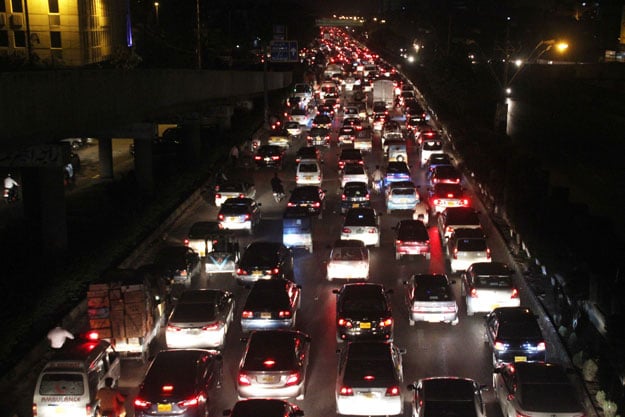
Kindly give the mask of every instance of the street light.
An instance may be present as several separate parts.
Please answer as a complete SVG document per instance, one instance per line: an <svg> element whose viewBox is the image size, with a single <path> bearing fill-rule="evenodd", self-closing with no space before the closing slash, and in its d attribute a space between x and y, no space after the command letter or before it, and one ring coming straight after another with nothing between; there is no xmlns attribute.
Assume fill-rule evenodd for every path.
<svg viewBox="0 0 625 417"><path fill-rule="evenodd" d="M156 22L156 26L159 26L159 2L157 1L154 2L155 12Z"/></svg>
<svg viewBox="0 0 625 417"><path fill-rule="evenodd" d="M506 88L508 88L512 82L525 67L526 64L536 63L540 57L550 50L555 46L556 50L561 53L564 53L569 47L568 43L561 41L557 41L553 39L548 40L543 40L538 43L530 53L526 59L524 60L519 59L515 61L515 65L519 68L517 70L509 80L504 80ZM506 61L506 66L509 64Z"/></svg>

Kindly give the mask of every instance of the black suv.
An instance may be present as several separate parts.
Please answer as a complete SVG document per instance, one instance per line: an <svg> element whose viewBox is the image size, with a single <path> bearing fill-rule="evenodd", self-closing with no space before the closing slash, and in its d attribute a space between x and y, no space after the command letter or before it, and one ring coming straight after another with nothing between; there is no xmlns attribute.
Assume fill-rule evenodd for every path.
<svg viewBox="0 0 625 417"><path fill-rule="evenodd" d="M338 169L341 170L345 167L345 165L349 163L353 163L357 164L364 165L364 163L361 151L359 149L347 148L341 151L338 162Z"/></svg>
<svg viewBox="0 0 625 417"><path fill-rule="evenodd" d="M344 187L341 197L340 210L343 215L350 209L363 207L367 208L371 207L370 194L366 183L362 182L347 182Z"/></svg>
<svg viewBox="0 0 625 417"><path fill-rule="evenodd" d="M134 401L135 417L151 417L176 415L182 417L203 417L208 415L210 406L208 400L212 395L211 390L220 386L222 357L206 350L196 349L162 351L158 353L148 369Z"/></svg>
<svg viewBox="0 0 625 417"><path fill-rule="evenodd" d="M259 147L254 156L254 161L256 165L256 168L265 167L276 167L280 169L282 168L283 157L284 151L280 146L274 145L263 145Z"/></svg>
<svg viewBox="0 0 625 417"><path fill-rule="evenodd" d="M497 366L503 363L510 363L522 361L546 361L546 344L535 315L526 307L498 307L486 316L485 343L489 344L493 352L493 365Z"/></svg>
<svg viewBox="0 0 625 417"><path fill-rule="evenodd" d="M332 290L337 296L336 313L337 341L364 339L371 339L392 340L394 323L392 316L391 306L387 296L393 290L385 290L381 284L367 283L344 284L340 290Z"/></svg>
<svg viewBox="0 0 625 417"><path fill-rule="evenodd" d="M396 232L395 249L395 256L396 260L400 260L403 255L424 255L426 260L430 260L430 241L428 231L423 222L418 220L406 220L408 219L399 221L394 228Z"/></svg>
<svg viewBox="0 0 625 417"><path fill-rule="evenodd" d="M168 278L174 283L181 283L187 286L191 285L191 280L194 275L201 273L201 264L199 254L192 249L186 246L181 245L179 246L167 246L159 250L156 254L154 262L155 266L162 271L163 275Z"/></svg>
<svg viewBox="0 0 625 417"><path fill-rule="evenodd" d="M412 417L422 417L429 416L431 411L440 416L453 415L467 417L486 417L485 404L482 395L482 390L487 387L484 385L480 385L472 379L455 377L432 377L422 379L415 383L409 385L408 388L414 391L411 401L412 405Z"/></svg>
<svg viewBox="0 0 625 417"><path fill-rule="evenodd" d="M301 186L295 188L292 192L286 207L306 207L312 215L317 215L320 220L323 216L323 211L325 208L325 192L319 186Z"/></svg>
<svg viewBox="0 0 625 417"><path fill-rule="evenodd" d="M293 279L293 252L281 243L265 241L256 241L247 246L237 266L235 273L235 277L239 283L253 282L262 279L268 279L276 277Z"/></svg>

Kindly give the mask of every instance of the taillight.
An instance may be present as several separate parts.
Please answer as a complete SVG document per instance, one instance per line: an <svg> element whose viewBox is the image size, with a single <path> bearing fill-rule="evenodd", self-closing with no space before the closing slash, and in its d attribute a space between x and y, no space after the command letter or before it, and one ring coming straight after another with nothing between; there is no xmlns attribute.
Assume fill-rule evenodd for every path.
<svg viewBox="0 0 625 417"><path fill-rule="evenodd" d="M546 350L546 343L543 341L538 343L536 348L538 351L542 351Z"/></svg>
<svg viewBox="0 0 625 417"><path fill-rule="evenodd" d="M498 351L502 351L506 349L506 347L504 343L500 341L495 341L494 345L494 349Z"/></svg>
<svg viewBox="0 0 625 417"><path fill-rule="evenodd" d="M274 275L276 275L280 273L280 269L276 267L277 268L273 268L271 272Z"/></svg>
<svg viewBox="0 0 625 417"><path fill-rule="evenodd" d="M225 216L224 215L220 213L219 215L218 213L218 219L220 220L224 220Z"/></svg>
<svg viewBox="0 0 625 417"><path fill-rule="evenodd" d="M487 248L486 251L486 257L487 259L491 259L491 252L489 248Z"/></svg>
<svg viewBox="0 0 625 417"><path fill-rule="evenodd" d="M246 221L250 220L250 214L245 214L244 220Z"/></svg>
<svg viewBox="0 0 625 417"><path fill-rule="evenodd" d="M172 325L168 325L167 327L167 331L176 332L181 331L181 328Z"/></svg>
<svg viewBox="0 0 625 417"><path fill-rule="evenodd" d="M312 205L312 207L317 208L321 207L320 206L320 202L314 202Z"/></svg>
<svg viewBox="0 0 625 417"><path fill-rule="evenodd" d="M276 156L272 156L271 159L275 161L280 159L280 156L274 155Z"/></svg>
<svg viewBox="0 0 625 417"><path fill-rule="evenodd" d="M219 329L220 326L219 323L213 323L202 327L202 330L206 331L211 330L215 330Z"/></svg>
<svg viewBox="0 0 625 417"><path fill-rule="evenodd" d="M217 193L215 196L216 199L220 199L221 198L221 194Z"/></svg>
<svg viewBox="0 0 625 417"><path fill-rule="evenodd" d="M351 328L353 325L351 321L347 319L339 318L337 322L338 326L342 327Z"/></svg>
<svg viewBox="0 0 625 417"><path fill-rule="evenodd" d="M34 403L32 405L32 413L33 417L36 417L37 415L37 405L38 404Z"/></svg>
<svg viewBox="0 0 625 417"><path fill-rule="evenodd" d="M453 232L454 228L450 226L447 226L446 229L446 233L452 234L451 233Z"/></svg>
<svg viewBox="0 0 625 417"><path fill-rule="evenodd" d="M321 182L321 177L319 174L317 178L319 182L320 180Z"/></svg>
<svg viewBox="0 0 625 417"><path fill-rule="evenodd" d="M299 179L299 177L297 174L295 177L296 183Z"/></svg>
<svg viewBox="0 0 625 417"><path fill-rule="evenodd" d="M296 204L292 202L288 202L287 205L287 207L295 207L296 205Z"/></svg>
<svg viewBox="0 0 625 417"><path fill-rule="evenodd" d="M347 197L344 193L343 195L342 193L341 198L343 201L347 200Z"/></svg>
<svg viewBox="0 0 625 417"><path fill-rule="evenodd" d="M373 234L377 232L377 229L372 227L373 228L369 228L368 233Z"/></svg>
<svg viewBox="0 0 625 417"><path fill-rule="evenodd" d="M247 271L242 269L243 268L237 268L236 273L238 275L248 275L248 272Z"/></svg>
<svg viewBox="0 0 625 417"><path fill-rule="evenodd" d="M457 257L458 249L456 248L454 248L453 255L453 259L457 259Z"/></svg>
<svg viewBox="0 0 625 417"><path fill-rule="evenodd" d="M364 165L364 161L363 160L359 160L359 162L357 162L361 165Z"/></svg>
<svg viewBox="0 0 625 417"><path fill-rule="evenodd" d="M387 318L385 319L381 319L379 323L380 327L387 327L391 326L393 322L392 318Z"/></svg>
<svg viewBox="0 0 625 417"><path fill-rule="evenodd" d="M366 201L367 200L370 200L370 195L368 192L365 196Z"/></svg>
<svg viewBox="0 0 625 417"><path fill-rule="evenodd" d="M351 233L351 229L346 227L345 227L342 229L342 233L349 234Z"/></svg>
<svg viewBox="0 0 625 417"><path fill-rule="evenodd" d="M471 289L470 293L470 297L474 298L478 298L478 295L477 290L478 289L474 288L472 289Z"/></svg>
<svg viewBox="0 0 625 417"><path fill-rule="evenodd" d="M433 202L434 205L439 205L441 204L441 200L437 199L434 199Z"/></svg>
<svg viewBox="0 0 625 417"><path fill-rule="evenodd" d="M400 388L397 386L390 386L392 387L388 387L386 390L385 396L396 396L400 395Z"/></svg>
<svg viewBox="0 0 625 417"><path fill-rule="evenodd" d="M259 155L255 155L254 158L254 160L260 160L263 158Z"/></svg>
<svg viewBox="0 0 625 417"><path fill-rule="evenodd" d="M242 318L247 318L245 319L253 318L253 312L251 311L243 311L242 314Z"/></svg>
<svg viewBox="0 0 625 417"><path fill-rule="evenodd" d="M279 312L279 318L290 318L291 316L291 312L287 310L282 310L280 311Z"/></svg>
<svg viewBox="0 0 625 417"><path fill-rule="evenodd" d="M243 373L239 373L238 380L238 384L241 385L251 385L251 381L250 379L247 375Z"/></svg>
<svg viewBox="0 0 625 417"><path fill-rule="evenodd" d="M137 397L136 399L135 397L134 404L135 408L146 409L152 404L150 402L140 398L141 397Z"/></svg>
<svg viewBox="0 0 625 417"><path fill-rule="evenodd" d="M245 195L241 193L240 195L239 193L239 198L244 198L245 196Z"/></svg>
<svg viewBox="0 0 625 417"><path fill-rule="evenodd" d="M512 299L519 298L519 294L517 289L515 288L512 289L511 297Z"/></svg>
<svg viewBox="0 0 625 417"><path fill-rule="evenodd" d="M353 389L350 387L346 386L342 386L339 391L339 395L344 396L352 396L353 394Z"/></svg>
<svg viewBox="0 0 625 417"><path fill-rule="evenodd" d="M287 379L285 383L286 386L290 386L298 384L300 381L300 373L298 372L297 372L290 374L287 378Z"/></svg>
<svg viewBox="0 0 625 417"><path fill-rule="evenodd" d="M199 404L200 400L199 396L192 398L178 402L178 406L181 408L186 407L191 407L196 406Z"/></svg>
<svg viewBox="0 0 625 417"><path fill-rule="evenodd" d="M462 204L465 206L469 206L469 199L462 199Z"/></svg>

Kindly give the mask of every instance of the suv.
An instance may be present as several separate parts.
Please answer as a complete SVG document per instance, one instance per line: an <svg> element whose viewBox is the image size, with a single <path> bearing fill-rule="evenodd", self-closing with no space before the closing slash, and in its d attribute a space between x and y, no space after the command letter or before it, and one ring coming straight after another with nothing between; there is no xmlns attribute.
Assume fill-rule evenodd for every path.
<svg viewBox="0 0 625 417"><path fill-rule="evenodd" d="M154 264L157 270L161 272L163 276L175 283L181 283L188 287L191 285L191 281L194 276L201 274L201 262L200 255L192 249L186 246L180 245L173 245L161 248L157 253L154 259Z"/></svg>
<svg viewBox="0 0 625 417"><path fill-rule="evenodd" d="M323 211L325 208L325 191L317 186L299 186L294 189L287 204L287 207L303 207L308 209L311 215L317 215L320 220L323 216Z"/></svg>
<svg viewBox="0 0 625 417"><path fill-rule="evenodd" d="M470 316L477 312L489 312L498 307L516 307L520 306L520 300L519 293L513 281L514 271L504 263L498 262L481 262L470 265L462 276L462 284L461 293L466 299L467 315Z"/></svg>
<svg viewBox="0 0 625 417"><path fill-rule="evenodd" d="M443 416L486 417L485 403L482 397L482 390L486 387L478 385L473 379L454 377L431 377L422 379L408 386L414 393L412 400L412 417L425 417L430 415L430 410L434 410L434 415Z"/></svg>
<svg viewBox="0 0 625 417"><path fill-rule="evenodd" d="M202 417L208 415L210 407L208 399L212 397L211 389L221 386L221 356L202 349L183 349L175 350L160 351L150 365L140 386L138 394L134 401L135 417L169 416L174 415L182 417Z"/></svg>
<svg viewBox="0 0 625 417"><path fill-rule="evenodd" d="M546 344L536 317L527 307L498 307L486 316L485 324L486 328L484 340L491 347L493 354L493 363L495 367L503 363L535 361L542 362L546 361Z"/></svg>
<svg viewBox="0 0 625 417"><path fill-rule="evenodd" d="M364 161L360 149L346 148L341 151L338 162L338 170L342 170L347 163L353 163L357 164L364 165Z"/></svg>
<svg viewBox="0 0 625 417"><path fill-rule="evenodd" d="M250 235L254 233L255 228L259 225L261 218L260 206L261 204L250 198L229 198L222 204L218 214L218 220L224 229L237 230L247 230Z"/></svg>
<svg viewBox="0 0 625 417"><path fill-rule="evenodd" d="M284 151L281 147L274 145L261 145L257 150L253 158L257 168L264 167L276 167L281 170L283 161Z"/></svg>
<svg viewBox="0 0 625 417"><path fill-rule="evenodd" d="M450 261L451 273L466 270L468 266L476 262L491 262L491 253L488 247L484 233L481 228L457 228L453 233L448 241L447 251Z"/></svg>
<svg viewBox="0 0 625 417"><path fill-rule="evenodd" d="M396 182L391 183L386 195L387 213L391 213L394 210L414 210L416 205L419 203L420 199L415 184L409 181Z"/></svg>
<svg viewBox="0 0 625 417"><path fill-rule="evenodd" d="M258 330L292 329L295 325L297 312L300 306L301 298L301 287L290 280L279 278L275 278L267 280L260 280L254 283L251 288L244 305L241 317L241 327L243 332L248 332Z"/></svg>
<svg viewBox="0 0 625 417"><path fill-rule="evenodd" d="M236 278L239 283L247 283L256 281L260 279L268 279L276 277L293 278L293 256L292 251L287 248L282 243L265 241L256 241L247 246L237 266L235 274Z"/></svg>
<svg viewBox="0 0 625 417"><path fill-rule="evenodd" d="M424 255L426 260L430 260L430 244L429 235L426 227L422 221L416 220L402 220L393 228L396 232L395 249L395 256L396 260L400 260L403 255Z"/></svg>
<svg viewBox="0 0 625 417"><path fill-rule="evenodd" d="M370 194L366 182L348 182L344 185L341 197L340 210L343 215L350 209L364 207L366 208L371 207Z"/></svg>
<svg viewBox="0 0 625 417"><path fill-rule="evenodd" d="M340 290L332 290L337 296L336 307L337 341L361 339L370 339L393 340L393 322L391 305L386 294L392 294L392 290L385 290L382 284L370 283L355 283L343 285Z"/></svg>
<svg viewBox="0 0 625 417"><path fill-rule="evenodd" d="M462 228L482 228L478 216L478 212L472 208L468 207L448 207L439 214L438 219L438 226L440 235L446 242L449 238L455 229Z"/></svg>
<svg viewBox="0 0 625 417"><path fill-rule="evenodd" d="M307 142L308 146L329 146L330 140L330 132L328 128L318 127L314 127L309 130L307 138Z"/></svg>

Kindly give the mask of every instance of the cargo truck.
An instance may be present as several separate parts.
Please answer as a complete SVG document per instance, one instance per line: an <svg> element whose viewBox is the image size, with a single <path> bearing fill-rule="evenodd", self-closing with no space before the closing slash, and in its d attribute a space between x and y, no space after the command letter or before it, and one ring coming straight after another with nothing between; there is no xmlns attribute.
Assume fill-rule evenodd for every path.
<svg viewBox="0 0 625 417"><path fill-rule="evenodd" d="M381 102L383 101L388 109L392 108L394 104L394 95L395 89L393 81L387 80L381 79L383 80L376 80L373 84L373 102Z"/></svg>

